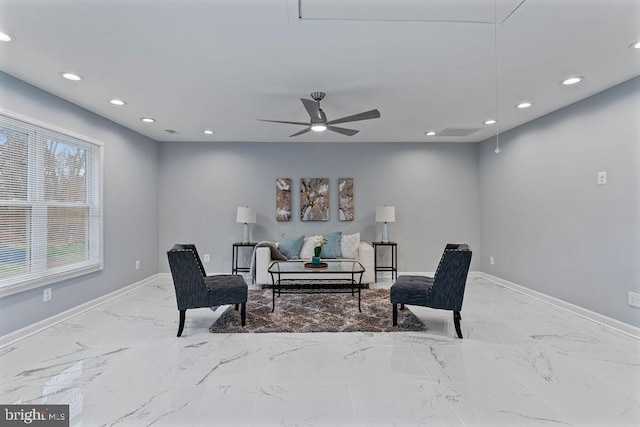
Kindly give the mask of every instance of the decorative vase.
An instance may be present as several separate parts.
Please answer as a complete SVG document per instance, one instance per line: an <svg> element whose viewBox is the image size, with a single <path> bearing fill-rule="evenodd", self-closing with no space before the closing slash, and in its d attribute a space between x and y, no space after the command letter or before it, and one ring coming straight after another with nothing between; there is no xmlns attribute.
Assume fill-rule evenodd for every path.
<svg viewBox="0 0 640 427"><path fill-rule="evenodd" d="M316 255L312 257L312 264L314 265L318 265L320 264L320 260L321 246L317 246L315 247L314 248L314 255Z"/></svg>

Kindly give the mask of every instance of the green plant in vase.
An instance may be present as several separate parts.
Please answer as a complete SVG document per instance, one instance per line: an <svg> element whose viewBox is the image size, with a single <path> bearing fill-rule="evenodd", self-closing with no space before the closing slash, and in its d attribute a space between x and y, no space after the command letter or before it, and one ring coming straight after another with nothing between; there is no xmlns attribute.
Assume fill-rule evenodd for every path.
<svg viewBox="0 0 640 427"><path fill-rule="evenodd" d="M320 256L323 243L327 243L327 239L326 239L321 235L318 235L314 236L314 255L315 255L312 259L312 264L317 265L320 263Z"/></svg>

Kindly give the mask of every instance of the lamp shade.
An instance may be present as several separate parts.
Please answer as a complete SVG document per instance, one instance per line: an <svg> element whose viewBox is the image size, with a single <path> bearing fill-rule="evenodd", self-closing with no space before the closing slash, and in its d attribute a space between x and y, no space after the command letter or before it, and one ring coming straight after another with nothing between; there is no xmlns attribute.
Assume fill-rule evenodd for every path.
<svg viewBox="0 0 640 427"><path fill-rule="evenodd" d="M243 207L238 207L237 212L236 223L256 223L256 213L255 209L247 206Z"/></svg>
<svg viewBox="0 0 640 427"><path fill-rule="evenodd" d="M384 222L386 223L391 222L395 222L395 207L391 206L381 206L377 207L376 206L375 222Z"/></svg>

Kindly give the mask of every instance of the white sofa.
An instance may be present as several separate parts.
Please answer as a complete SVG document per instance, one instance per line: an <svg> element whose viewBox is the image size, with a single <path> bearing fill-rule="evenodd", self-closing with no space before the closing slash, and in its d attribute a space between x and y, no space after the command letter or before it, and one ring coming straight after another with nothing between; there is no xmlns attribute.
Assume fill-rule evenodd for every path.
<svg viewBox="0 0 640 427"><path fill-rule="evenodd" d="M255 254L255 262L256 284L261 285L272 285L272 279L268 269L273 261L271 257L271 251L269 247L257 247ZM361 263L365 270L362 276L361 284L370 284L375 282L374 259L374 251L372 245L364 241L360 241L358 248L358 256L357 260ZM309 277L297 276L297 278L318 278L317 273L310 273Z"/></svg>

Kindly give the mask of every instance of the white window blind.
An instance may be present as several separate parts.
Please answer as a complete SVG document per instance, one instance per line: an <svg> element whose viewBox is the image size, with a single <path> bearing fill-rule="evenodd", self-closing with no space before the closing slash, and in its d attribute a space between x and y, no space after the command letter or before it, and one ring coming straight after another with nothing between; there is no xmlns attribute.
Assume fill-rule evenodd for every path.
<svg viewBox="0 0 640 427"><path fill-rule="evenodd" d="M97 270L102 268L102 145L57 128L3 112L0 116L0 295L16 292Z"/></svg>

